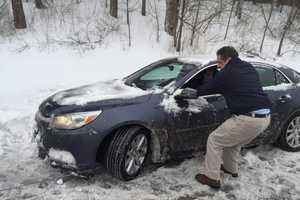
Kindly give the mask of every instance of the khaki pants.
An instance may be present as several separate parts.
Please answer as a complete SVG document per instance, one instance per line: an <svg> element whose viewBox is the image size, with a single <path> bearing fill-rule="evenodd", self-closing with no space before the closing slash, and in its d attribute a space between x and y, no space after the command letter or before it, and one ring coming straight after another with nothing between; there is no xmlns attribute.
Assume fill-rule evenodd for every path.
<svg viewBox="0 0 300 200"><path fill-rule="evenodd" d="M223 161L224 168L229 171L233 173L238 173L238 159L240 154L240 150L242 146L249 143L257 136L261 133L269 126L270 120L270 116L265 118L256 118L244 115L234 115L227 120L209 135L207 143L207 150L205 158L204 174L210 178L216 180L220 180L220 167Z"/></svg>

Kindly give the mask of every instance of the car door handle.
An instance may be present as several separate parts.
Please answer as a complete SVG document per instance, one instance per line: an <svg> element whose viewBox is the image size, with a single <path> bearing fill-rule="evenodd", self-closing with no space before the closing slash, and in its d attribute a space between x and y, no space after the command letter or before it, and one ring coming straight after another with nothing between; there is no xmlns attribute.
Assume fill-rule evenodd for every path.
<svg viewBox="0 0 300 200"><path fill-rule="evenodd" d="M278 100L282 103L284 103L288 100L291 99L291 96L289 95L283 95L280 97L279 98Z"/></svg>

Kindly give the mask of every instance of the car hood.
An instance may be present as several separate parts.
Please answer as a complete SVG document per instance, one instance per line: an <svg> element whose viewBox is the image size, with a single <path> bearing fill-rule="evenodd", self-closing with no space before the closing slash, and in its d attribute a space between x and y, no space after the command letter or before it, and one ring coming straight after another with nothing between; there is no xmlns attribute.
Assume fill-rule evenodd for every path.
<svg viewBox="0 0 300 200"><path fill-rule="evenodd" d="M149 100L152 95L153 91L145 91L138 88L132 87L125 85L123 81L119 79L102 82L97 82L97 83L84 86L67 90L61 91L55 94L48 98L40 105L39 110L43 116L48 117L53 115L75 112L80 112L101 109L105 107L111 107L122 106L126 105L131 104L143 103Z"/></svg>
<svg viewBox="0 0 300 200"><path fill-rule="evenodd" d="M137 98L152 93L149 91L145 91L138 88L133 87L125 85L123 81L118 79L103 82L99 82L92 84L83 86L76 88L63 91L59 92L55 94L51 97L51 101L57 104L62 106L69 105L85 105L90 103L102 101L105 104L110 104L114 102L119 102L120 100L126 102L138 101L141 98Z"/></svg>

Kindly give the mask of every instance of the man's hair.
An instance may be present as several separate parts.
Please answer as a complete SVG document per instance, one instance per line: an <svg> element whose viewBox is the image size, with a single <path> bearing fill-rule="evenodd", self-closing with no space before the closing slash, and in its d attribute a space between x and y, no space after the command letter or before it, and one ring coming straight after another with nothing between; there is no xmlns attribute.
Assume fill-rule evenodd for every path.
<svg viewBox="0 0 300 200"><path fill-rule="evenodd" d="M239 55L237 51L236 51L234 47L230 46L225 46L221 48L217 51L217 56L221 56L222 59L225 60L229 58L229 57L233 58L237 58Z"/></svg>

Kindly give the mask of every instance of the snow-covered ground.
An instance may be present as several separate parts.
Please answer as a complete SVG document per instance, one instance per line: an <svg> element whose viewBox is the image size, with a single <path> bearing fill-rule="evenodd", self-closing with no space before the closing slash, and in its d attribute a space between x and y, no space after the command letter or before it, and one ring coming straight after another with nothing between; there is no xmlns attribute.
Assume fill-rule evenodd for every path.
<svg viewBox="0 0 300 200"><path fill-rule="evenodd" d="M198 199L228 199L232 200L261 199L275 200L289 199L300 200L300 153L288 153L271 146L263 146L248 151L241 159L241 166L240 177L236 179L225 175L222 189L218 192L196 182L193 177L200 169L203 164L203 155L177 163L168 163L163 166L150 166L143 175L135 180L125 183L110 177L106 172L101 172L89 181L73 178L61 185L57 184L57 180L64 175L60 170L51 168L47 162L38 159L35 144L31 142L32 130L34 125L33 118L40 102L45 98L57 91L72 87L110 79L122 77L133 72L137 69L156 60L171 55L159 49L138 47L124 51L118 48L98 49L82 54L72 50L46 51L39 52L32 49L19 53L8 51L4 48L0 49L0 147L0 199L79 199L173 199L187 200ZM282 58L282 61L297 68L297 58Z"/></svg>

